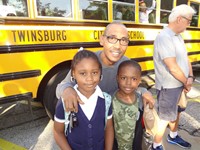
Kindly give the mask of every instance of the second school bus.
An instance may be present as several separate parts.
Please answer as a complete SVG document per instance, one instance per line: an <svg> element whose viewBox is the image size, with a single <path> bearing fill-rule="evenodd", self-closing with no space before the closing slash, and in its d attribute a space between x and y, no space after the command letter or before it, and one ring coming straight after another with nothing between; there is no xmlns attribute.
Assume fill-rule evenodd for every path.
<svg viewBox="0 0 200 150"><path fill-rule="evenodd" d="M120 21L125 24L129 32L130 43L126 52L126 56L139 62L142 67L144 73L152 72L154 68L152 55L153 51L153 42L159 32L167 23L167 19L173 7L182 4L187 4L193 7L197 13L193 17L191 24L182 35L185 41L189 57L192 63L200 63L200 17L199 13L200 7L200 0L156 0L156 5L149 16L149 24L139 23L139 0L128 0L125 2L122 0L103 0L105 1L95 0L91 1L87 0L11 0L0 0L0 82L0 98L16 98L28 92L33 93L33 97L42 102L50 117L52 118L57 100L55 94L55 90L58 83L65 77L69 70L72 58L80 47L94 51L101 50L102 48L99 43L99 38L103 33L105 26L112 21ZM147 6L150 8L152 4L152 0L146 0ZM119 19L119 12L121 14Z"/></svg>

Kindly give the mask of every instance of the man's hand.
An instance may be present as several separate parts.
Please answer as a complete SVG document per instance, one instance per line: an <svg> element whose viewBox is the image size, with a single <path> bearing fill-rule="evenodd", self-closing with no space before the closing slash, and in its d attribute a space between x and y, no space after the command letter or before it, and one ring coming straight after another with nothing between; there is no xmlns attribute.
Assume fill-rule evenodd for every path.
<svg viewBox="0 0 200 150"><path fill-rule="evenodd" d="M78 112L78 103L83 104L84 104L81 100L77 93L73 88L69 87L65 89L62 95L63 100L65 104L65 107L67 112L70 111Z"/></svg>
<svg viewBox="0 0 200 150"><path fill-rule="evenodd" d="M184 89L185 93L188 93L191 89L193 81L193 78L188 78L186 84L184 85Z"/></svg>
<svg viewBox="0 0 200 150"><path fill-rule="evenodd" d="M146 92L142 94L143 101L144 107L149 103L149 107L152 108L154 107L155 101L152 95L149 91L146 91Z"/></svg>

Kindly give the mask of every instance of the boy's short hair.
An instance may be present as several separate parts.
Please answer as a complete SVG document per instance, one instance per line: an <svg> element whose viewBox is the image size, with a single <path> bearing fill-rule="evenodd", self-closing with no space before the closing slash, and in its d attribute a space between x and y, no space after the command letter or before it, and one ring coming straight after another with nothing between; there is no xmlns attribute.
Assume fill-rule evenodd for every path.
<svg viewBox="0 0 200 150"><path fill-rule="evenodd" d="M119 65L117 74L119 74L119 73L121 69L122 68L126 66L131 66L138 69L139 74L140 72L140 77L142 73L142 69L138 62L137 62L133 60L127 60L125 61L124 61Z"/></svg>

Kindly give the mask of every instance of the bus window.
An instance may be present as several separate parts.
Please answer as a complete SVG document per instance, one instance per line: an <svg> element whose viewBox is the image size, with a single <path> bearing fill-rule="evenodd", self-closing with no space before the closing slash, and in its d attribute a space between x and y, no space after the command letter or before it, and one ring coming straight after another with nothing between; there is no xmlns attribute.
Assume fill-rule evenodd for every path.
<svg viewBox="0 0 200 150"><path fill-rule="evenodd" d="M183 4L187 4L188 2L188 0L177 0L177 5L176 3L177 6Z"/></svg>
<svg viewBox="0 0 200 150"><path fill-rule="evenodd" d="M61 17L70 18L74 17L72 15L72 9L71 0L55 0L57 1L53 0L38 0L36 1L37 7L37 9L38 13L37 11L38 16L42 16L55 17Z"/></svg>
<svg viewBox="0 0 200 150"><path fill-rule="evenodd" d="M160 19L160 23L168 23L168 17L171 12L171 11L173 7L173 0L166 0L168 1L162 0L161 2L161 6Z"/></svg>
<svg viewBox="0 0 200 150"><path fill-rule="evenodd" d="M155 9L156 5L156 1L154 0L140 0L139 3L139 22L142 23L155 23L156 21L156 13Z"/></svg>
<svg viewBox="0 0 200 150"><path fill-rule="evenodd" d="M156 4L155 0L144 0L148 8L152 9L152 11L149 15L149 23L156 23Z"/></svg>
<svg viewBox="0 0 200 150"><path fill-rule="evenodd" d="M132 21L135 21L135 9L134 0L125 1L123 0L116 0L118 1L113 1L113 19L116 20Z"/></svg>
<svg viewBox="0 0 200 150"><path fill-rule="evenodd" d="M197 14L193 15L192 21L190 25L191 26L197 27L198 25L199 9L199 4L193 3L191 3L191 7L197 12L195 13Z"/></svg>
<svg viewBox="0 0 200 150"><path fill-rule="evenodd" d="M79 0L79 8L81 13L82 11L82 19L100 20L108 20L108 7L107 0L101 1L97 1L83 0Z"/></svg>
<svg viewBox="0 0 200 150"><path fill-rule="evenodd" d="M19 17L26 17L28 16L27 1L25 0L0 0L0 17L18 16Z"/></svg>

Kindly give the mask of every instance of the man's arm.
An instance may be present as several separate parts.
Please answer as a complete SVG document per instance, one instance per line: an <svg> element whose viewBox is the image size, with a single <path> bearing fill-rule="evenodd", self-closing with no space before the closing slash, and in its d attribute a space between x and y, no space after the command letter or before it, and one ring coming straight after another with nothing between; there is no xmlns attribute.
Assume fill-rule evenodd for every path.
<svg viewBox="0 0 200 150"><path fill-rule="evenodd" d="M62 82L58 84L56 90L56 95L59 100L61 98L63 93L65 89L69 87L73 87L75 84L76 83L72 83L71 80L71 70L70 70L67 75L63 81L60 81Z"/></svg>
<svg viewBox="0 0 200 150"><path fill-rule="evenodd" d="M189 76L193 76L193 71L191 63L189 60L189 57L188 59L189 71Z"/></svg>
<svg viewBox="0 0 200 150"><path fill-rule="evenodd" d="M77 93L73 88L73 87L76 83L75 82L71 82L71 70L70 70L64 80L59 84L58 85L56 89L56 94L57 98L58 98L62 97L65 104L66 111L73 111L77 112L78 110L78 102L82 104L83 104L83 103L77 94Z"/></svg>
<svg viewBox="0 0 200 150"><path fill-rule="evenodd" d="M176 61L176 58L174 57L168 57L170 58L166 58L165 57L164 62L169 70L169 71L174 77L175 78L178 80L184 84L182 85L185 85L187 81L187 77L186 77L181 69L178 65Z"/></svg>
<svg viewBox="0 0 200 150"><path fill-rule="evenodd" d="M191 89L191 85L188 84L188 79L184 74L180 67L178 65L176 61L176 58L174 57L168 57L170 58L166 58L165 57L164 62L172 75L173 76L178 80L183 83L184 86L186 91L189 91Z"/></svg>
<svg viewBox="0 0 200 150"><path fill-rule="evenodd" d="M191 90L192 84L195 78L193 74L193 71L191 63L189 60L189 58L188 58L189 72L188 80L187 81L187 85L190 85L191 86L189 90ZM188 92L190 91L185 91Z"/></svg>

